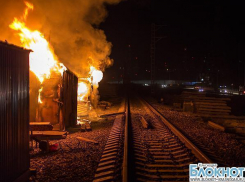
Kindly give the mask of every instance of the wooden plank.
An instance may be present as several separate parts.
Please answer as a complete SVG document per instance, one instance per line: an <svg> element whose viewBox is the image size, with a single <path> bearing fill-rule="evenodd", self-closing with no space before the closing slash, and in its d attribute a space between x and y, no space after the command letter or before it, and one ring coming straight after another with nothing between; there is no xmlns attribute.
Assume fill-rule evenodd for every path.
<svg viewBox="0 0 245 182"><path fill-rule="evenodd" d="M115 174L114 173L114 171L107 171L105 172L100 173L96 174L95 173L95 178L97 178L107 176Z"/></svg>
<svg viewBox="0 0 245 182"><path fill-rule="evenodd" d="M66 137L67 136L67 132L53 131L32 131L32 135L31 132L31 131L29 132L31 137L34 138L35 138L39 140L47 140L62 139Z"/></svg>
<svg viewBox="0 0 245 182"><path fill-rule="evenodd" d="M193 102L197 105L206 105L204 104L209 105L214 105L223 106L227 106L226 102L215 102L205 101L207 102L203 101L195 101Z"/></svg>
<svg viewBox="0 0 245 182"><path fill-rule="evenodd" d="M148 122L145 120L143 116L141 116L140 120L142 124L143 128L147 129L149 126Z"/></svg>
<svg viewBox="0 0 245 182"><path fill-rule="evenodd" d="M114 113L110 113L98 116L101 117L103 118L104 117L116 115L125 114L125 112L118 112Z"/></svg>
<svg viewBox="0 0 245 182"><path fill-rule="evenodd" d="M199 98L201 97L196 97L196 99L201 100L205 100L216 101L220 102L223 101L224 102L232 100L229 98L217 98L207 97L203 97Z"/></svg>
<svg viewBox="0 0 245 182"><path fill-rule="evenodd" d="M51 123L49 122L30 122L30 126L35 125L51 125Z"/></svg>
<svg viewBox="0 0 245 182"><path fill-rule="evenodd" d="M212 127L213 128L217 129L221 131L225 131L225 127L222 126L218 124L211 121L208 121L208 125Z"/></svg>
<svg viewBox="0 0 245 182"><path fill-rule="evenodd" d="M206 111L219 112L231 112L231 109L224 109L209 107L211 108L198 108L198 111Z"/></svg>
<svg viewBox="0 0 245 182"><path fill-rule="evenodd" d="M105 177L93 180L93 182L102 182L109 181L113 181L114 177L115 176L107 176Z"/></svg>
<svg viewBox="0 0 245 182"><path fill-rule="evenodd" d="M116 158L117 160L117 156L112 156L105 158L101 158L100 162L108 161L113 160L113 162Z"/></svg>
<svg viewBox="0 0 245 182"><path fill-rule="evenodd" d="M229 110L231 109L231 107L222 105L209 105L205 104L203 105L198 105L198 108L204 108L202 109L209 108L216 108L220 109Z"/></svg>
<svg viewBox="0 0 245 182"><path fill-rule="evenodd" d="M227 110L223 110L211 109L204 109L206 110L198 109L198 107L196 111L199 113L210 113L217 114L215 113L221 114L225 113L229 114L231 112Z"/></svg>
<svg viewBox="0 0 245 182"><path fill-rule="evenodd" d="M223 111L228 111L228 112L232 109L228 109L213 107L205 107L207 108L198 107L198 110L204 110L202 111L208 110L206 111L212 110L210 111L214 110L212 111L216 110L214 111L220 111L218 110Z"/></svg>
<svg viewBox="0 0 245 182"><path fill-rule="evenodd" d="M98 167L107 166L108 165L115 164L116 161L114 160L109 160L111 161L100 163L99 163Z"/></svg>
<svg viewBox="0 0 245 182"><path fill-rule="evenodd" d="M245 134L245 128L241 127L237 128L235 128L235 132L241 134Z"/></svg>
<svg viewBox="0 0 245 182"><path fill-rule="evenodd" d="M32 134L34 136L45 136L43 135L48 136L55 136L66 135L67 134L66 130L65 132L55 131L33 131ZM31 134L31 132L28 133Z"/></svg>
<svg viewBox="0 0 245 182"><path fill-rule="evenodd" d="M237 127L245 128L245 122L241 123L238 123L238 126Z"/></svg>
<svg viewBox="0 0 245 182"><path fill-rule="evenodd" d="M91 143L98 144L98 142L94 140L89 139L82 137L76 137L79 141L90 142Z"/></svg>
<svg viewBox="0 0 245 182"><path fill-rule="evenodd" d="M109 166L99 167L98 167L96 171L97 173L101 171L104 171L109 170L115 168L115 165L107 165Z"/></svg>
<svg viewBox="0 0 245 182"><path fill-rule="evenodd" d="M245 117L243 116L236 116L228 115L224 116L220 115L213 115L201 114L202 113L198 114L198 116L205 117L211 117L215 118L230 119L241 120L245 120Z"/></svg>
<svg viewBox="0 0 245 182"><path fill-rule="evenodd" d="M195 99L194 102L198 102L201 103L199 102L204 103L210 103L215 104L213 103L218 104L223 105L221 104L225 105L228 104L224 101L220 101L210 100L205 100Z"/></svg>
<svg viewBox="0 0 245 182"><path fill-rule="evenodd" d="M31 122L30 125L29 130L36 131L49 131L53 130L53 126L49 123L51 122Z"/></svg>
<svg viewBox="0 0 245 182"><path fill-rule="evenodd" d="M215 116L229 116L229 113L223 112L213 112L203 111L199 111L201 112L196 112L198 113L206 115Z"/></svg>

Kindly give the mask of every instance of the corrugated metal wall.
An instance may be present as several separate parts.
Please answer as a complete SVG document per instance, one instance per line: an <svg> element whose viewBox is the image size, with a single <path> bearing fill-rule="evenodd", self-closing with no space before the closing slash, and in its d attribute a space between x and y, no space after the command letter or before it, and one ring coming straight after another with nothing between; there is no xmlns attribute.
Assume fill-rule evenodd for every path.
<svg viewBox="0 0 245 182"><path fill-rule="evenodd" d="M62 98L63 102L62 113L64 121L66 127L71 127L76 125L77 119L77 95L78 83L78 79L73 73L69 71L65 71L63 77L63 93Z"/></svg>
<svg viewBox="0 0 245 182"><path fill-rule="evenodd" d="M30 163L29 154L29 51L1 42L0 43L0 182L10 182L15 180L27 172L29 168Z"/></svg>

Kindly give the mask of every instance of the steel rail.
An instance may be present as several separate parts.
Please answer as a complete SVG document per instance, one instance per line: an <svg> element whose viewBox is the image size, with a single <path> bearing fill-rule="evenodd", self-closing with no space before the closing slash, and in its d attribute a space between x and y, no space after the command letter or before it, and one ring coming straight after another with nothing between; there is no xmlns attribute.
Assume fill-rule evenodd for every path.
<svg viewBox="0 0 245 182"><path fill-rule="evenodd" d="M213 163L211 159L210 159L197 147L188 139L174 126L155 108L145 100L143 98L139 98L154 114L158 116L165 125L177 136L178 136L181 141L185 144L187 148L189 148L192 152L198 159L204 163Z"/></svg>
<svg viewBox="0 0 245 182"><path fill-rule="evenodd" d="M127 101L125 98L125 101L123 105L123 110L122 114L118 115L115 119L108 138L103 152L101 158L99 162L98 167L95 173L93 182L110 181L116 181L120 179L121 182L123 178L127 179L127 171L128 173L127 164L127 143L128 142L124 143L124 131L127 138L127 129L124 130L125 126L125 122L124 119L126 118L125 111L126 113L127 104L126 106ZM123 156L124 154L126 158ZM120 109L118 110L121 110L121 106Z"/></svg>
<svg viewBox="0 0 245 182"><path fill-rule="evenodd" d="M125 123L124 140L124 151L123 162L122 179L123 182L127 182L128 180L128 142L129 144L128 137L128 129L129 113L129 99L127 98L125 102Z"/></svg>

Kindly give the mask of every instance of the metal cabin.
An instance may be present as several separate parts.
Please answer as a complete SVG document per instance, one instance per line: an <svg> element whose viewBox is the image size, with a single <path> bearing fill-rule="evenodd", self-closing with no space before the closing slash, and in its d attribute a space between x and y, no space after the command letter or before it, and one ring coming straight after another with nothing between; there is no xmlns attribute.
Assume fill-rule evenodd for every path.
<svg viewBox="0 0 245 182"><path fill-rule="evenodd" d="M57 131L65 131L66 128L75 126L77 119L77 96L78 78L70 70L64 71L62 76L53 72L48 80L46 78L42 84L41 100L43 101L40 104L38 101L38 91L40 88L40 83L37 79L35 75L30 70L30 120L31 130L38 131L46 131L50 130ZM45 132L42 133L45 134Z"/></svg>
<svg viewBox="0 0 245 182"><path fill-rule="evenodd" d="M26 50L22 48L2 42L0 42L0 182L21 181L28 181L29 173L30 160L29 155L29 56L30 50Z"/></svg>
<svg viewBox="0 0 245 182"><path fill-rule="evenodd" d="M77 123L77 97L78 83L78 79L75 74L74 74L70 71L68 70L64 72L63 77L63 81L62 85L63 91L62 96L62 100L64 104L63 109L62 107L63 117L63 122L65 125L65 127L72 127L76 125Z"/></svg>

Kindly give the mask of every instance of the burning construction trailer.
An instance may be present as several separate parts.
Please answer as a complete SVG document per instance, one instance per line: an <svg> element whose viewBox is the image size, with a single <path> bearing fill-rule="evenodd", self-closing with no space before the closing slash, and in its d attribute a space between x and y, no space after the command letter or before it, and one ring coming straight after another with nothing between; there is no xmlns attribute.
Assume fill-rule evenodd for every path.
<svg viewBox="0 0 245 182"><path fill-rule="evenodd" d="M35 74L31 74L30 78L30 114L31 128L34 130L50 130L54 129L57 130L64 131L66 127L72 127L76 125L77 111L77 93L78 79L71 71L67 70L61 75L55 72L51 74L49 79L45 79L42 85L42 90L40 93L38 89L38 81L32 81L36 79Z"/></svg>
<svg viewBox="0 0 245 182"><path fill-rule="evenodd" d="M72 114L72 112L62 108L71 108L75 110L71 103L65 99L67 95L76 97L70 89L67 90L68 86L76 91L77 87L77 80L73 73L66 71L67 69L63 64L59 62L57 56L56 56L52 47L49 43L44 37L42 33L36 30L32 31L25 25L25 21L29 12L29 10L33 9L33 5L25 1L26 7L24 13L21 18L15 18L13 22L10 24L10 28L17 31L21 41L22 46L33 50L30 55L30 72L31 70L30 79L30 112L31 130L52 130L51 125L58 125L58 130L64 130L66 125L72 125L72 121L69 119L76 118L76 114ZM76 101L74 101L71 96L70 101L71 99L76 106ZM63 75L65 71L65 81L63 81ZM46 127L39 123L44 122ZM62 93L65 89L68 93ZM38 124L31 122L39 122ZM37 127L41 125L41 129ZM69 114L69 117L65 116ZM75 84L71 86L70 84ZM67 75L71 74L71 76Z"/></svg>
<svg viewBox="0 0 245 182"><path fill-rule="evenodd" d="M92 108L96 108L99 97L98 92L98 82L103 78L103 73L95 68L91 67L91 71L87 78L77 78L75 74L68 70L64 71L62 75L58 72L53 71L48 79L44 79L43 83L40 86L40 83L34 74L30 72L30 117L31 125L34 130L52 130L52 129L64 131L68 127L73 127L77 124L80 124L81 119L85 119L88 120L90 116L88 115L92 112ZM40 87L42 88L40 92Z"/></svg>
<svg viewBox="0 0 245 182"><path fill-rule="evenodd" d="M17 31L17 34L23 47L34 50L30 55L30 113L31 129L36 130L49 130L53 129L63 131L66 127L70 127L76 125L77 113L77 101L82 108L91 108L92 105L95 109L99 101L98 90L98 84L104 75L100 69L104 70L105 65L93 58L96 56L87 56L88 64L85 68L80 67L81 72L77 73L75 68L74 70L76 74L71 70L67 71L68 69L59 61L58 57L55 53L53 48L50 43L40 31L36 30L32 30L27 27L26 22L28 15L34 8L34 7L30 2L25 2L26 7L23 15L19 18L14 18L14 21L8 26L13 30ZM83 75L83 78L79 78L79 84L76 75L80 76ZM89 110L83 110L84 111L89 112ZM107 58L104 59L108 62ZM77 95L77 90L78 92L78 98ZM81 116L79 112L79 117Z"/></svg>
<svg viewBox="0 0 245 182"><path fill-rule="evenodd" d="M4 24L0 38L4 36L8 37L10 41L24 48L32 50L29 56L30 80L29 95L30 93L29 110L31 137L39 141L35 136L40 137L54 135L64 135L67 127L73 127L81 122L82 118L87 124L91 116L98 117L92 108L96 108L99 100L98 89L99 83L103 77L102 71L108 66L112 64L113 60L108 57L111 49L111 44L107 42L103 31L95 29L86 23L87 21L82 20L83 28L87 30L78 34L65 27L61 28L67 32L58 38L60 42L57 42L57 36L59 31L51 38L47 34L46 29L55 28L51 26L44 27L36 26L40 17L36 16L42 12L49 12L45 7L42 11L43 4L33 0L34 4L38 5L37 12L33 14L35 6L31 2L23 1L21 7L24 5L23 13L11 18L7 26ZM104 1L98 1L98 3L90 4L90 2L78 1L77 3L88 6L92 9L97 6L105 17L104 11L99 8L103 6ZM61 1L64 5L68 4L75 9L73 2L67 1ZM67 16L63 21L70 21L72 17ZM33 19L28 22L29 15L34 15ZM69 39L65 39L65 35L69 35ZM59 131L52 133L44 131ZM55 16L50 16L47 20L51 19ZM75 42L69 42L70 39ZM86 16L81 14L83 18Z"/></svg>
<svg viewBox="0 0 245 182"><path fill-rule="evenodd" d="M99 71L92 66L91 65L89 74L87 78L79 78L78 89L78 118L77 123L79 124L83 123L83 118L86 122L88 118L92 118L97 117L96 113L92 115L92 108L97 108L97 105L99 100L99 96L98 91L99 83L102 79L103 78L103 74L102 71Z"/></svg>

